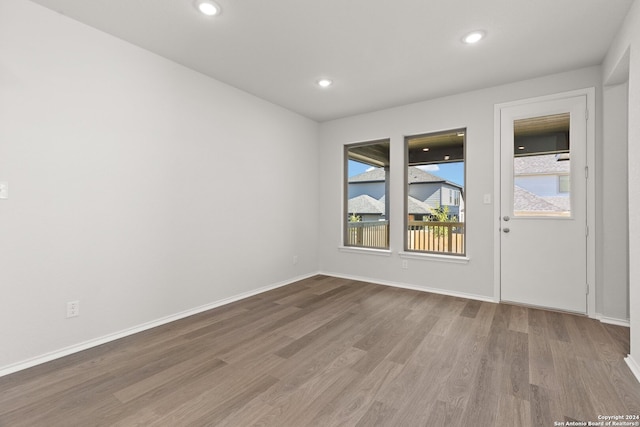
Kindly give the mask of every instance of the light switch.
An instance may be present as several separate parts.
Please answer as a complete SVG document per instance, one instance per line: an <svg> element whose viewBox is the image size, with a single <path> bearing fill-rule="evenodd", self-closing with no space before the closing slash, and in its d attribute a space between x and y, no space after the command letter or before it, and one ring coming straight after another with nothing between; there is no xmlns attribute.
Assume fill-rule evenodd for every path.
<svg viewBox="0 0 640 427"><path fill-rule="evenodd" d="M0 182L0 199L8 199L8 193L9 189L8 182Z"/></svg>

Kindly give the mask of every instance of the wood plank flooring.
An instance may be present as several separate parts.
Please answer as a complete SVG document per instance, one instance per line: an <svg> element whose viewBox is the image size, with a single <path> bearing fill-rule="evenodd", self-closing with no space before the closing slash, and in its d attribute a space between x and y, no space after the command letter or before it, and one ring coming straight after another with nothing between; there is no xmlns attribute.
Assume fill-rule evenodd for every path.
<svg viewBox="0 0 640 427"><path fill-rule="evenodd" d="M571 421L598 421L598 415L640 415L640 387L623 360L629 350L628 330L583 317L503 304L494 304L322 276L317 276L11 375L0 378L0 426L297 426L552 426Z"/></svg>

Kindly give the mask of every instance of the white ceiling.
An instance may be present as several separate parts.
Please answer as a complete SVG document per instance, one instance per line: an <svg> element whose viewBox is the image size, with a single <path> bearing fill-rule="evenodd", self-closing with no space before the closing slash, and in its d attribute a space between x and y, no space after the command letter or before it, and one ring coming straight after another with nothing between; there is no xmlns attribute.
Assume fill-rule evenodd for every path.
<svg viewBox="0 0 640 427"><path fill-rule="evenodd" d="M196 10L193 0L31 0L75 19L250 93L318 121L332 119L601 63L633 0L322 0L217 0L224 12L216 18L205 17ZM464 45L460 40L464 34L475 29L486 29L487 37L477 45ZM321 77L329 77L335 82L328 90L317 87L315 83Z"/></svg>

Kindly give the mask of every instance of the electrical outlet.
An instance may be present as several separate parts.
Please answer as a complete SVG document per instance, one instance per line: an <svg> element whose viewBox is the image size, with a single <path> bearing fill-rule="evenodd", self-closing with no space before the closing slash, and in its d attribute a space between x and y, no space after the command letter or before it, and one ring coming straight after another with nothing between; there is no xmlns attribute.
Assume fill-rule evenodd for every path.
<svg viewBox="0 0 640 427"><path fill-rule="evenodd" d="M408 269L408 260L402 260L402 268L404 269Z"/></svg>
<svg viewBox="0 0 640 427"><path fill-rule="evenodd" d="M68 318L75 317L79 316L79 301L69 301L71 302L67 302L67 313L66 317Z"/></svg>

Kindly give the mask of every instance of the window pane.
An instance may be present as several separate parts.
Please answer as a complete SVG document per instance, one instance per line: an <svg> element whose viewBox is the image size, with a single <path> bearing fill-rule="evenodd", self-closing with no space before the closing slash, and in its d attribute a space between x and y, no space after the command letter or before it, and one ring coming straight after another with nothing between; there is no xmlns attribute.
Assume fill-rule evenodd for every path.
<svg viewBox="0 0 640 427"><path fill-rule="evenodd" d="M465 255L465 231L464 187L465 181L465 129L457 129L449 131L415 136L405 138L407 175L406 190L406 235L405 250L412 251L454 255Z"/></svg>
<svg viewBox="0 0 640 427"><path fill-rule="evenodd" d="M389 215L388 200L389 178L389 140L384 140L345 146L345 178L346 184L345 199L345 228L344 245L349 246L386 249L389 247Z"/></svg>
<svg viewBox="0 0 640 427"><path fill-rule="evenodd" d="M570 150L569 141L570 117L569 113L523 119L514 121L514 177L513 214L518 217L529 216L540 216L567 217L571 215L570 196Z"/></svg>
<svg viewBox="0 0 640 427"><path fill-rule="evenodd" d="M559 179L558 185L559 189L558 191L561 193L569 193L570 191L570 176L568 175L561 175L557 178Z"/></svg>

